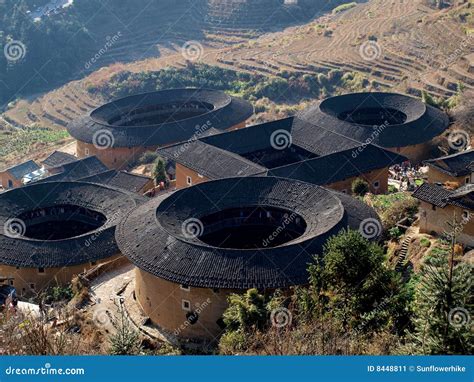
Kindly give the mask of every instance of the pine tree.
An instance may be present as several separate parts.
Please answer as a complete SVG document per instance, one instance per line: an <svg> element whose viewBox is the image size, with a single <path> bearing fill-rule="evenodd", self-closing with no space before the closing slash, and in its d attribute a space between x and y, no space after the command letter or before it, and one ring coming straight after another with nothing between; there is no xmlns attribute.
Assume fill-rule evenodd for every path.
<svg viewBox="0 0 474 382"><path fill-rule="evenodd" d="M140 349L140 341L138 333L132 327L131 329L130 323L124 312L122 307L121 310L121 318L118 326L117 331L112 337L110 341L110 348L109 352L113 355L135 355L139 353Z"/></svg>
<svg viewBox="0 0 474 382"><path fill-rule="evenodd" d="M155 160L152 172L153 178L154 179L156 184L158 184L161 182L165 182L167 181L166 168L165 161L160 157L159 157Z"/></svg>
<svg viewBox="0 0 474 382"><path fill-rule="evenodd" d="M412 340L408 347L409 353L433 354L472 354L474 347L474 335L471 330L472 326L471 314L473 305L472 266L466 263L455 264L455 245L459 231L459 224L454 221L450 224L451 231L447 235L450 242L450 252L436 254L425 263L421 271L421 280L416 289L414 307L415 317L414 321L415 331L408 337Z"/></svg>

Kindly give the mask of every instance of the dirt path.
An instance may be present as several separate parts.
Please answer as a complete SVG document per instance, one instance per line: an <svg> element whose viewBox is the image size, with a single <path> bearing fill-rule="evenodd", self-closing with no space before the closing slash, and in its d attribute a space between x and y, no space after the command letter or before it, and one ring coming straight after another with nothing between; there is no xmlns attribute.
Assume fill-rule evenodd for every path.
<svg viewBox="0 0 474 382"><path fill-rule="evenodd" d="M134 274L134 268L132 264L126 264L114 270L106 273L98 277L91 282L91 298L94 302L90 309L95 324L110 332L115 332L114 324L120 316L120 312L116 303L117 295L133 280Z"/></svg>

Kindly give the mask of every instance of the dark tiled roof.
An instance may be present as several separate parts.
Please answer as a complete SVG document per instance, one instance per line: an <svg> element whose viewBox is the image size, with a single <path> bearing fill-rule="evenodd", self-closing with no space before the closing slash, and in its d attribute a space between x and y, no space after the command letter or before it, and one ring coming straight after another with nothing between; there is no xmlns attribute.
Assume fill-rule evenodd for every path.
<svg viewBox="0 0 474 382"><path fill-rule="evenodd" d="M402 156L372 145L361 148L360 152L355 150L349 150L338 152L313 159L269 170L268 175L295 179L319 185L324 185L343 180L376 170L386 168L406 160L406 158Z"/></svg>
<svg viewBox="0 0 474 382"><path fill-rule="evenodd" d="M77 180L108 171L109 170L98 158L94 156L90 156L85 158L79 159L73 162L67 163L62 166L63 172L51 176L43 179L38 182L65 181L72 181Z"/></svg>
<svg viewBox="0 0 474 382"><path fill-rule="evenodd" d="M459 153L430 160L425 161L424 164L434 168L437 170L447 174L454 177L464 176L470 174L472 170L474 159L474 149L469 150L465 151Z"/></svg>
<svg viewBox="0 0 474 382"><path fill-rule="evenodd" d="M307 267L313 255L321 254L323 245L328 238L347 226L358 230L360 222L367 218L377 219L376 213L365 204L351 197L310 184L293 180L269 177L246 177L242 178L231 178L199 184L176 192L167 197L155 198L129 214L119 225L116 236L121 251L138 267L156 276L176 283L208 288L248 289L253 287L262 288L279 288L308 283ZM280 208L293 211L302 217L307 224L305 232L300 237L276 247L255 249L230 249L213 247L196 238L186 237L183 225L190 218L199 219L212 213L230 208L255 205Z"/></svg>
<svg viewBox="0 0 474 382"><path fill-rule="evenodd" d="M424 143L441 134L449 126L449 120L446 114L439 110L427 105L415 98L401 94L372 92L374 93L355 93L332 97L311 106L299 114L300 118L313 124L341 134L360 142L370 141L380 146L388 148L401 147ZM374 125L364 125L348 121L340 116L367 109L376 109L386 110L390 113L399 112L407 118L404 122L396 123L385 126L378 134L374 134Z"/></svg>
<svg viewBox="0 0 474 382"><path fill-rule="evenodd" d="M55 151L47 157L42 163L45 166L52 168L58 167L63 165L77 160L78 158L73 155L66 153L58 151Z"/></svg>
<svg viewBox="0 0 474 382"><path fill-rule="evenodd" d="M18 179L22 179L24 176L37 170L40 168L33 160L30 160L14 166L4 170L1 172L8 171L14 178Z"/></svg>
<svg viewBox="0 0 474 382"><path fill-rule="evenodd" d="M108 171L80 179L82 181L107 185L120 188L132 192L140 192L151 180L151 178L146 176L122 171L112 170Z"/></svg>
<svg viewBox="0 0 474 382"><path fill-rule="evenodd" d="M158 149L157 153L167 159L186 166L211 179L218 179L235 176L244 176L269 173L275 176L289 177L322 185L341 180L370 171L383 168L406 161L404 157L373 145L364 145L351 139L334 132L318 127L293 117L288 118L215 135L197 140ZM241 155L261 150L272 150L272 135L286 130L291 138L292 147L306 150L307 153L317 157L313 159L303 159L291 164L276 168L268 168L253 162Z"/></svg>
<svg viewBox="0 0 474 382"><path fill-rule="evenodd" d="M220 91L201 89L173 89L131 96L113 101L94 110L89 114L78 119L69 124L67 128L70 134L79 141L93 143L94 136L104 129L113 136L113 147L120 147L141 146L148 147L168 145L177 142L185 141L197 135L205 135L214 130L224 131L248 119L253 113L253 106L246 101L230 96ZM212 110L194 117L179 119L179 107L170 120L159 124L139 126L123 126L111 124L108 121L121 114L126 114L136 108L176 102L177 104L190 101L212 105Z"/></svg>
<svg viewBox="0 0 474 382"><path fill-rule="evenodd" d="M157 150L158 154L164 158L181 164L194 170L209 179L219 179L234 176L247 176L265 172L265 168L231 152L223 150L199 140L193 142L162 148Z"/></svg>
<svg viewBox="0 0 474 382"><path fill-rule="evenodd" d="M96 184L73 182L52 182L50 183L36 183L32 185L8 191L0 195L0 227L6 227L7 222L18 217L23 213L37 209L59 205L71 205L83 207L103 214L107 219L104 225L98 229L80 236L61 240L48 241L31 239L23 236L15 237L7 236L3 229L0 233L0 263L12 266L37 268L42 267L47 268L69 266L86 263L115 255L119 253L115 240L115 228L117 224L124 215L142 203L146 199L136 194Z"/></svg>
<svg viewBox="0 0 474 382"><path fill-rule="evenodd" d="M424 183L413 192L413 197L436 206L443 208L447 205L451 205L471 210L474 210L474 185L467 185L455 190L448 190L437 184Z"/></svg>
<svg viewBox="0 0 474 382"><path fill-rule="evenodd" d="M252 126L245 128L219 134L200 139L205 143L217 147L223 150L229 151L238 155L245 153L257 151L271 147L271 134L277 130L285 130L291 133L294 120L294 117L288 118Z"/></svg>

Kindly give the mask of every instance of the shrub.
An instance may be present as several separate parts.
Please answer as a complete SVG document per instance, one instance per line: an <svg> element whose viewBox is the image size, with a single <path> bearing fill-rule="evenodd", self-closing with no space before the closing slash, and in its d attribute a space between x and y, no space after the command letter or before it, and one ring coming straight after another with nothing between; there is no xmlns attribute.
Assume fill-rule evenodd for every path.
<svg viewBox="0 0 474 382"><path fill-rule="evenodd" d="M356 6L358 4L355 2L352 2L348 3L342 4L338 6L333 9L332 13L335 14L348 10Z"/></svg>
<svg viewBox="0 0 474 382"><path fill-rule="evenodd" d="M389 232L390 237L394 239L398 239L402 234L400 228L395 226L395 227L390 228L388 232Z"/></svg>
<svg viewBox="0 0 474 382"><path fill-rule="evenodd" d="M154 163L152 172L152 176L155 181L156 184L159 184L161 182L166 182L167 180L166 168L166 164L163 158L159 157L157 157Z"/></svg>
<svg viewBox="0 0 474 382"><path fill-rule="evenodd" d="M139 159L139 164L143 164L142 165L146 164L150 164L154 162L158 157L158 155L156 152L152 151L147 151L141 155Z"/></svg>
<svg viewBox="0 0 474 382"><path fill-rule="evenodd" d="M369 186L367 182L360 178L356 178L352 183L352 193L358 196L362 197L369 192Z"/></svg>
<svg viewBox="0 0 474 382"><path fill-rule="evenodd" d="M404 199L399 200L395 201L392 205L388 207L382 215L382 221L385 227L385 229L389 231L391 228L395 227L397 223L401 220L406 217L413 218L418 211L418 201L411 196Z"/></svg>
<svg viewBox="0 0 474 382"><path fill-rule="evenodd" d="M430 240L424 237L423 236L420 240L420 244L421 246L426 248L430 247L431 243Z"/></svg>

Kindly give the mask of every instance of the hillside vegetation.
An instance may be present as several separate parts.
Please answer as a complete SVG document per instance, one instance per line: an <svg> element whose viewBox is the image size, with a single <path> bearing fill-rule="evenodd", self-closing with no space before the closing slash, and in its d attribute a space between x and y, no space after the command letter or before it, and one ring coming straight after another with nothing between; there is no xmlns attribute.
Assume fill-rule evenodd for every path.
<svg viewBox="0 0 474 382"><path fill-rule="evenodd" d="M473 16L474 3L460 0L439 10L428 0L370 0L339 12L329 13L303 25L272 33L264 33L266 29L253 33L236 34L237 26L224 23L218 35L212 31L212 20L208 20L206 29L199 23L185 25L184 29L195 39L203 38L190 67L189 58L182 54L180 44L170 43L157 50L155 42L164 43L154 32L157 23L146 22L142 17L153 19L153 7L138 15L130 8L131 19L135 15L133 34L123 33L111 50L106 52L89 68L90 72L105 64L132 59L131 54L141 47L149 52L154 51L162 56L139 60L146 56L138 55L132 63L116 63L95 71L82 80L72 82L32 101L19 100L0 116L0 127L14 133L19 129L36 126L63 130L68 122L108 99L134 92L177 86L210 85L250 99L261 113L254 121L273 119L292 113L313 100L343 92L368 90L395 91L422 97L443 107L456 108L462 90L465 101L474 89ZM104 33L108 28L106 10L97 11L97 21L87 23L89 34L93 25L103 24L93 36L100 46L105 40ZM178 1L169 11L179 15L182 2ZM1 158L5 163L15 161L14 150L10 156ZM133 37L146 26L151 29L141 37ZM348 1L329 2L331 10ZM95 0L79 0L78 4L92 4ZM166 38L179 29L171 28ZM194 17L202 17L202 13L193 12ZM181 45L187 35L180 34ZM125 2L117 4L117 12ZM244 14L244 9L233 10ZM220 83L219 76L227 80ZM168 80L165 75L172 74Z"/></svg>

